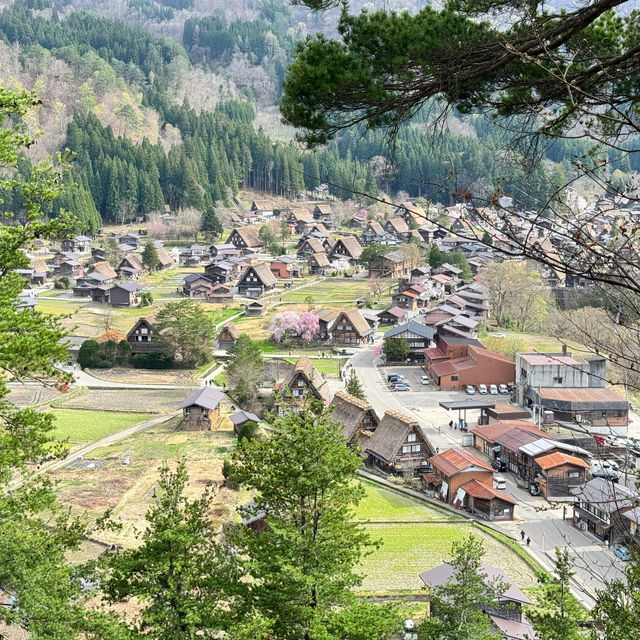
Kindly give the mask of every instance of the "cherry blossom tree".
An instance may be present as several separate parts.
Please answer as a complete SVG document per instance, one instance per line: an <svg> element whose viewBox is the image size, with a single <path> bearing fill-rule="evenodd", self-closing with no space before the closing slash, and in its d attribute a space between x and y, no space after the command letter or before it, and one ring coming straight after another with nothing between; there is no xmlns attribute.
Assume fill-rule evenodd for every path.
<svg viewBox="0 0 640 640"><path fill-rule="evenodd" d="M302 312L299 317L299 336L302 341L309 342L315 340L319 334L320 330L319 325L319 319L316 314L306 311L308 312Z"/></svg>
<svg viewBox="0 0 640 640"><path fill-rule="evenodd" d="M299 317L297 313L293 311L287 311L275 314L270 323L270 335L275 342L279 343L287 337L297 337L299 333Z"/></svg>
<svg viewBox="0 0 640 640"><path fill-rule="evenodd" d="M270 323L270 335L275 342L280 343L287 339L299 339L305 342L313 341L319 335L319 320L317 316L310 312L303 312L299 314L293 311L286 311L274 315Z"/></svg>

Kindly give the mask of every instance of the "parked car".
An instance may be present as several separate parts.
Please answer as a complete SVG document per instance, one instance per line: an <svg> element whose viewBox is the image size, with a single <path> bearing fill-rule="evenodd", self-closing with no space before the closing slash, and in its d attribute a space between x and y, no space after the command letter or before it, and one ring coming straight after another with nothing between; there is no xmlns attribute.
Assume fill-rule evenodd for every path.
<svg viewBox="0 0 640 640"><path fill-rule="evenodd" d="M507 466L505 462L500 459L494 459L491 463L492 468L496 470L497 471L502 472L507 471Z"/></svg>
<svg viewBox="0 0 640 640"><path fill-rule="evenodd" d="M467 385L466 388L466 393L469 395L474 395L476 392L475 387L472 385Z"/></svg>
<svg viewBox="0 0 640 640"><path fill-rule="evenodd" d="M408 384L404 383L398 383L394 385L393 390L398 391L409 391L412 389L411 388Z"/></svg>
<svg viewBox="0 0 640 640"><path fill-rule="evenodd" d="M492 383L489 387L489 393L492 395L497 395L498 393L498 389L497 385L493 384Z"/></svg>
<svg viewBox="0 0 640 640"><path fill-rule="evenodd" d="M404 376L400 374L389 374L387 378L388 382L392 382L395 380L404 380Z"/></svg>
<svg viewBox="0 0 640 640"><path fill-rule="evenodd" d="M613 549L614 555L624 562L631 561L631 555L627 547L623 546L618 546Z"/></svg>
<svg viewBox="0 0 640 640"><path fill-rule="evenodd" d="M501 384L498 386L498 390L500 394L508 394L509 392L508 388L506 384Z"/></svg>
<svg viewBox="0 0 640 640"><path fill-rule="evenodd" d="M501 332L496 332L498 333L491 334L491 337L496 338L505 338L507 337L505 333Z"/></svg>
<svg viewBox="0 0 640 640"><path fill-rule="evenodd" d="M502 476L494 476L493 480L493 484L494 488L495 489L499 491L503 491L507 489L506 479Z"/></svg>
<svg viewBox="0 0 640 640"><path fill-rule="evenodd" d="M487 387L485 384L481 384L479 385L478 386L478 390L479 394L484 395L488 394Z"/></svg>
<svg viewBox="0 0 640 640"><path fill-rule="evenodd" d="M426 385L430 384L429 383L429 377L426 375L422 375L421 378L421 384Z"/></svg>

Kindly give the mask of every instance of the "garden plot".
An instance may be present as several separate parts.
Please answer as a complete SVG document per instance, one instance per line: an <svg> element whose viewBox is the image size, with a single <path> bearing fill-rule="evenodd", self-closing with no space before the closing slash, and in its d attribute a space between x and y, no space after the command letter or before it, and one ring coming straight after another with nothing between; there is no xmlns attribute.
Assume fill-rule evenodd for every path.
<svg viewBox="0 0 640 640"><path fill-rule="evenodd" d="M66 408L88 409L97 411L107 407L122 411L139 411L153 413L173 412L184 399L189 391L184 389L150 390L142 389L138 390L128 389L115 390L105 389L92 389L83 394L71 397L61 405Z"/></svg>

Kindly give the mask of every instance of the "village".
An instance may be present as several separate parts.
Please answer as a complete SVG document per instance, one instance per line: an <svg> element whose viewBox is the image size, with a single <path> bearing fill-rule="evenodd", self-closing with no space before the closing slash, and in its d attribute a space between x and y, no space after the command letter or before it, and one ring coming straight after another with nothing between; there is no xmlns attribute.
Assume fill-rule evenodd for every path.
<svg viewBox="0 0 640 640"><path fill-rule="evenodd" d="M533 631L521 608L532 602L525 592L536 585L536 570L552 570L555 546L568 547L576 563L571 591L588 608L605 580L622 575L631 547L640 542L640 511L635 486L640 457L640 420L623 391L610 385L608 358L548 337L541 338L497 324L495 286L486 275L493 266L509 263L500 250L500 236L491 243L470 239L467 230L497 212L458 204L427 211L420 202L410 201L373 213L360 208L336 220L334 200L253 199L247 193L220 238L202 243L156 237L146 221L104 229L95 239L80 235L33 247L30 268L19 271L26 281L20 305L59 316L70 331L67 362L61 364L74 381L43 392L27 385L11 386L15 403L54 410L61 440L68 440L68 456L45 471L60 483L62 503L97 516L102 507L113 508L125 523L122 532L98 543L129 545L157 479L157 462L179 454L185 456L194 482L214 481L220 485L216 515L220 523L241 519L238 509L252 497L224 486L222 468L238 437L250 427L268 438L270 417L314 400L327 407L362 460L360 475L367 492L359 517L382 541L381 548L365 561L363 593L396 594L447 581L446 543L472 528L487 542L490 573L509 581L508 605L489 614L504 638L524 638ZM216 330L203 359L190 363L155 323L166 304L196 304ZM259 371L245 369L241 377L255 379L255 395L243 393L228 371L243 335L263 353ZM623 216L636 216L601 198L589 216L591 232L604 238ZM539 269L541 286L562 296L587 286L545 266L515 262L522 269ZM542 249L561 254L566 248L550 223L547 236L536 239ZM265 515L241 522L259 531ZM167 229L175 222L169 207L162 216ZM521 350L508 349L516 335ZM521 234L529 233L523 211Z"/></svg>

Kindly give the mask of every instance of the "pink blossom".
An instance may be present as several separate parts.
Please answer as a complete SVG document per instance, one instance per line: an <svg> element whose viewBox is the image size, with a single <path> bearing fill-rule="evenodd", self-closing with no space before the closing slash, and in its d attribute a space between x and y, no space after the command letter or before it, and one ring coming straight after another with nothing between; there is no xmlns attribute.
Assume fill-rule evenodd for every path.
<svg viewBox="0 0 640 640"><path fill-rule="evenodd" d="M382 345L379 344L375 346L373 350L373 355L374 359L378 358L381 356L382 352Z"/></svg>
<svg viewBox="0 0 640 640"><path fill-rule="evenodd" d="M299 327L298 325L299 337L304 341L309 342L315 339L318 335L320 330L319 327L319 320L318 316L311 312L302 312L299 317Z"/></svg>
<svg viewBox="0 0 640 640"><path fill-rule="evenodd" d="M270 332L271 336L278 344L286 335L295 336L299 335L299 317L297 313L293 311L288 311L275 314L270 323Z"/></svg>

